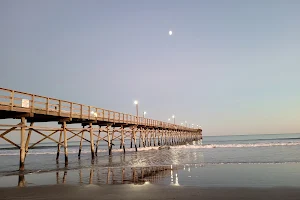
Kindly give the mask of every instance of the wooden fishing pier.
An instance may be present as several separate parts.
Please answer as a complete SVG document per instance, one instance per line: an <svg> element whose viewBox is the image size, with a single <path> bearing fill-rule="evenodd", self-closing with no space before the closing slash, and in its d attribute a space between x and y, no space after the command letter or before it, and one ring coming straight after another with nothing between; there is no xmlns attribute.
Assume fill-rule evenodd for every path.
<svg viewBox="0 0 300 200"><path fill-rule="evenodd" d="M78 158L80 158L83 140L90 143L91 158L94 159L97 155L99 142L103 141L107 142L109 155L111 155L114 141L119 140L121 149L125 152L125 138L130 138L131 142L130 148L134 147L136 151L140 147L171 145L180 145L188 142L197 141L202 139L202 129L198 128L191 128L174 124L118 112L72 102L18 91L2 88L0 88L0 119L20 119L20 123L16 124L4 124L0 123L0 130L5 132L0 133L0 137L12 145L20 149L20 159L19 170L23 171L27 152L36 145L47 139L51 140L57 144L57 154L56 159L59 160L60 148L64 147L65 164L68 165L68 141L75 137L80 139L79 143ZM40 122L56 122L60 125L57 127L51 127L35 126ZM33 132L42 136L43 138L30 145L30 139ZM10 133L17 135L12 138L20 137L20 145L4 136ZM67 124L81 124L79 128L68 127ZM59 139L52 138L55 134L59 134ZM88 139L84 136L87 131ZM20 136L15 133L19 130Z"/></svg>

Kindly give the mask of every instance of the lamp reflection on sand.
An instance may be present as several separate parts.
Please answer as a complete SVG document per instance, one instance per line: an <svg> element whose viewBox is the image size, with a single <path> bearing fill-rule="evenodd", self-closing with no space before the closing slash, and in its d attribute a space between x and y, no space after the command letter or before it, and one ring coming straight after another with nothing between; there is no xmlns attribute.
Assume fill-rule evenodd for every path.
<svg viewBox="0 0 300 200"><path fill-rule="evenodd" d="M174 175L174 171L172 168L170 171L170 185L179 186L180 186L178 178L178 175L176 171L175 173L175 178Z"/></svg>

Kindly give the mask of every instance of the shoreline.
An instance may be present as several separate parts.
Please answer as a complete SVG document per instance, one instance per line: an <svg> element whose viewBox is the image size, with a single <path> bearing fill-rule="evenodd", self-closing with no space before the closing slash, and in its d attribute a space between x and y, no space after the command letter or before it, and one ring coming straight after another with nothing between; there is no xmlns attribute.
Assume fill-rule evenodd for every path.
<svg viewBox="0 0 300 200"><path fill-rule="evenodd" d="M143 185L134 185L129 184L125 185L98 185L76 186L69 185L37 186L22 188L0 188L0 192L1 194L0 199L33 199L31 200L40 199L92 199L131 199L152 199L150 200L173 199L184 200L198 198L203 200L210 199L220 199L224 200L235 199L255 199L290 200L299 199L300 193L299 187L283 187L261 188L238 187L210 188L206 188L190 186L162 186L149 184Z"/></svg>

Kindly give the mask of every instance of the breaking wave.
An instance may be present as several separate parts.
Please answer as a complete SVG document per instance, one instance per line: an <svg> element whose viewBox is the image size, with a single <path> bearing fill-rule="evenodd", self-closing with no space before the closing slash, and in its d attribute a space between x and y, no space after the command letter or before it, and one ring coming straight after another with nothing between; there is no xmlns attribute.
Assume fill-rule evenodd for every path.
<svg viewBox="0 0 300 200"><path fill-rule="evenodd" d="M40 150L34 149L30 151L28 151L28 155L45 155L49 154L50 155L57 154L57 153L56 149L50 148L52 149L42 149L44 150L38 149ZM18 150L1 150L0 152L0 156L19 156L19 154L20 154ZM143 151L156 150L160 147L147 147L143 148L138 148L138 151ZM68 154L78 154L78 149L76 148L73 149L68 149ZM82 149L81 154L90 154L90 150L83 150ZM134 152L135 150L135 148L130 148L126 149L126 152ZM113 149L112 152L123 152L123 149ZM99 153L104 152L108 152L108 150L101 149L97 149ZM63 154L63 147L61 150L61 154Z"/></svg>
<svg viewBox="0 0 300 200"><path fill-rule="evenodd" d="M175 146L171 146L171 148L190 148L203 149L220 148L245 148L262 147L266 147L283 146L295 146L300 145L300 142L279 142L277 143L258 143L240 144L216 144L198 145L191 145Z"/></svg>

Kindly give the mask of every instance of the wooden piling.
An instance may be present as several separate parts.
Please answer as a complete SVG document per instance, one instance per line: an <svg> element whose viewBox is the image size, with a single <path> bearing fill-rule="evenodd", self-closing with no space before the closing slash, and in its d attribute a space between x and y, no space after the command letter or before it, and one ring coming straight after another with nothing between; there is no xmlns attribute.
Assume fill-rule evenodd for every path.
<svg viewBox="0 0 300 200"><path fill-rule="evenodd" d="M143 146L145 149L146 145L146 129L143 129L143 133L142 131L143 135L142 133L143 137Z"/></svg>
<svg viewBox="0 0 300 200"><path fill-rule="evenodd" d="M133 127L132 131L133 135L134 142L136 153L137 151L136 138L136 127Z"/></svg>
<svg viewBox="0 0 300 200"><path fill-rule="evenodd" d="M151 129L148 129L145 136L145 142L146 140L145 144L146 142L146 147L149 147L150 145L150 139L149 139L151 136Z"/></svg>
<svg viewBox="0 0 300 200"><path fill-rule="evenodd" d="M96 144L96 149L95 154L97 157L99 143L100 139L101 127L102 126L99 126L99 130Z"/></svg>
<svg viewBox="0 0 300 200"><path fill-rule="evenodd" d="M21 129L20 146L20 159L19 170L22 171L24 170L25 162L26 149L25 148L26 141L25 140L25 133L26 121L25 117L21 117Z"/></svg>
<svg viewBox="0 0 300 200"><path fill-rule="evenodd" d="M63 122L63 126L64 140L64 147L65 161L65 165L68 165L68 153L67 142L67 138L66 125L66 121Z"/></svg>
<svg viewBox="0 0 300 200"><path fill-rule="evenodd" d="M26 142L25 147L25 158L26 158L28 151L30 139L31 137L32 129L29 129ZM32 127L34 123L35 122L31 122L30 125L30 127Z"/></svg>
<svg viewBox="0 0 300 200"><path fill-rule="evenodd" d="M156 145L156 130L154 128L153 139L154 140L153 143L155 147Z"/></svg>
<svg viewBox="0 0 300 200"><path fill-rule="evenodd" d="M142 128L140 128L139 135L139 147L141 147L141 138Z"/></svg>
<svg viewBox="0 0 300 200"><path fill-rule="evenodd" d="M113 142L114 136L114 131L115 131L113 127L112 135L110 143L110 145L109 149L110 147L109 151L110 149L110 153L111 155Z"/></svg>
<svg viewBox="0 0 300 200"><path fill-rule="evenodd" d="M110 145L111 142L110 137L109 126L108 124L106 128L107 130L107 139L108 147L109 155L111 155L111 147L110 149L111 143Z"/></svg>
<svg viewBox="0 0 300 200"><path fill-rule="evenodd" d="M122 141L121 142L123 147L123 151L125 155L125 148L124 135L124 128L125 127L121 126L121 136L122 140L121 138Z"/></svg>
<svg viewBox="0 0 300 200"><path fill-rule="evenodd" d="M84 127L83 125L82 128L83 130L82 130L80 142L78 155L78 159L80 159L82 148L82 143L83 139L85 130L84 132Z"/></svg>
<svg viewBox="0 0 300 200"><path fill-rule="evenodd" d="M59 142L57 145L57 150L56 161L58 161L59 160L60 148L62 140L62 131L60 131Z"/></svg>
<svg viewBox="0 0 300 200"><path fill-rule="evenodd" d="M91 153L91 157L93 160L95 156L94 145L94 141L93 128L92 123L89 123L90 133L90 145Z"/></svg>

